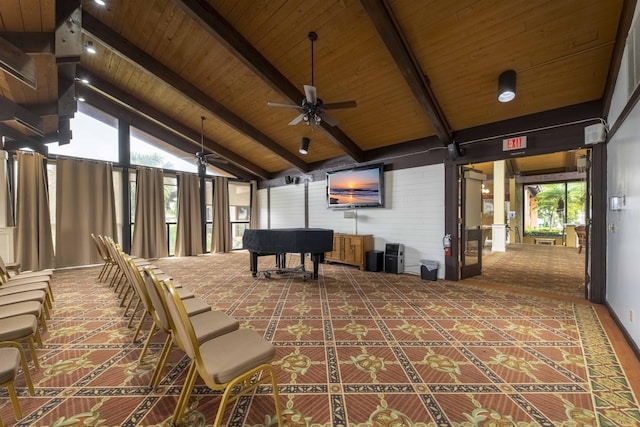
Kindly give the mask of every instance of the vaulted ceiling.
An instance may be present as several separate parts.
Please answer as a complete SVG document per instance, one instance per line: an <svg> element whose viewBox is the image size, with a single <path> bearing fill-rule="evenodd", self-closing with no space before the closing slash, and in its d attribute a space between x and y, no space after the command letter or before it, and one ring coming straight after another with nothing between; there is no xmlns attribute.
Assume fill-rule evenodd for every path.
<svg viewBox="0 0 640 427"><path fill-rule="evenodd" d="M0 86L2 111L0 129L7 143L69 142L68 124L78 97L189 153L199 152L201 117L204 117L205 150L229 160L220 166L239 176L267 179L290 169L304 172L332 159L346 157L355 163L366 161L370 151L418 140L425 146L445 146L462 130L606 98L611 91L625 40L617 33L630 21L636 0L512 1L304 0L104 0L104 7L91 0L3 0L0 4ZM299 105L304 98L303 86L311 84L311 79L324 103L355 100L358 107L330 110L338 125L287 125L300 111L267 106L268 102ZM496 101L498 75L509 68L517 72L517 97L509 104ZM298 153L301 137L311 139L308 155ZM81 48L89 41L96 47L96 55L86 54ZM319 35L313 46L314 67L312 71L310 30ZM76 80L87 77L88 85Z"/></svg>

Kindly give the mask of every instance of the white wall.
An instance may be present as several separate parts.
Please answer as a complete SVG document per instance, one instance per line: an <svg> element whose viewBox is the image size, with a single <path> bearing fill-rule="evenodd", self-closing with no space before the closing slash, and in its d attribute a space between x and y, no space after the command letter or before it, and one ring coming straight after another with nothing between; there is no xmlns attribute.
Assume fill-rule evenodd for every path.
<svg viewBox="0 0 640 427"><path fill-rule="evenodd" d="M608 143L607 148L607 196L625 196L626 206L620 211L607 211L608 232L607 237L607 264L606 269L607 279L606 300L628 334L637 346L640 346L640 271L636 265L638 245L640 241L640 170L638 166L640 159L640 102L635 107ZM617 119L627 102L629 93L627 73L627 55L625 54L612 100L611 115L607 118L610 124ZM638 16L638 10L635 11L636 23Z"/></svg>
<svg viewBox="0 0 640 427"><path fill-rule="evenodd" d="M309 227L330 228L335 232L365 234L371 234L374 238L374 249L384 251L386 243L401 243L405 245L405 273L420 274L420 260L424 259L438 261L440 266L438 273L439 278L444 278L444 255L442 247L442 239L444 232L444 164L438 164L395 171L385 172L385 208L357 209L357 218L344 218L344 210L335 210L327 208L326 192L326 181L320 180L308 183L309 195ZM271 228L296 227L304 227L304 183L271 189ZM266 221L262 222L263 212L266 208L266 189L259 190L260 227L266 228Z"/></svg>

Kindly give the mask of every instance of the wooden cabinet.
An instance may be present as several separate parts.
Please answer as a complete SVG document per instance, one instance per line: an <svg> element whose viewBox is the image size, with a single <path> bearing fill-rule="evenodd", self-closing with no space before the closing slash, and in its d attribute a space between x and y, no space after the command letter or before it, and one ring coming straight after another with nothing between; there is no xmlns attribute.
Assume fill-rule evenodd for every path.
<svg viewBox="0 0 640 427"><path fill-rule="evenodd" d="M365 271L366 255L367 252L373 250L373 235L356 235L350 234L334 233L333 242L333 251L325 253L325 260L329 262L337 262L356 266Z"/></svg>

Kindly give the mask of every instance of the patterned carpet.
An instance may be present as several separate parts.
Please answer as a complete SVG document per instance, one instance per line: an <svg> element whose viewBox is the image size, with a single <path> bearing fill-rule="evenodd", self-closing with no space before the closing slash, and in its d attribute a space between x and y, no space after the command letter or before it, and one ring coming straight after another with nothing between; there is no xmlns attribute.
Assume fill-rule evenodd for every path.
<svg viewBox="0 0 640 427"><path fill-rule="evenodd" d="M511 244L506 247L506 252L489 252L483 255L483 270L481 275L464 280L467 284L498 285L520 291L527 290L577 298L584 298L585 256L583 251L580 255L577 248L552 245Z"/></svg>
<svg viewBox="0 0 640 427"><path fill-rule="evenodd" d="M275 275L268 279L250 277L247 252L160 260L155 263L218 309L239 319L243 327L254 328L277 346L275 364L287 426L415 427L438 426L640 426L640 410L614 352L592 307L443 281L423 281L417 276L364 272L348 266L322 264L318 281ZM24 416L19 426L166 426L185 376L186 358L175 348L159 390L149 390L150 370L165 337L158 333L143 365L136 363L142 344L131 342L133 331L127 328L113 291L95 279L99 268L57 271L53 284L56 300L43 349L39 349L41 369L33 373L37 396L28 396L21 375L17 381ZM225 425L253 427L272 425L274 412L269 387L263 387L252 397L242 399L225 414ZM199 382L190 401L188 424L194 426L211 425L220 398ZM0 395L0 414L6 425L13 425L13 413L4 388ZM261 257L260 268L273 266L273 257Z"/></svg>

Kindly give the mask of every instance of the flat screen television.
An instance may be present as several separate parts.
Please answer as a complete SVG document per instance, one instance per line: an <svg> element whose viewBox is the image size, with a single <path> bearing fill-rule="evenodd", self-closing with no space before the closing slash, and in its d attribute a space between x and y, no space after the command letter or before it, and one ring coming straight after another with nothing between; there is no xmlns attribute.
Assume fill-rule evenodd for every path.
<svg viewBox="0 0 640 427"><path fill-rule="evenodd" d="M384 207L384 164L371 165L327 172L327 203L329 208L353 208L376 207Z"/></svg>

